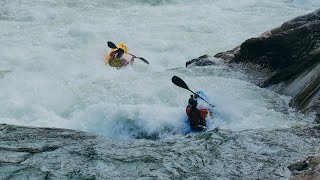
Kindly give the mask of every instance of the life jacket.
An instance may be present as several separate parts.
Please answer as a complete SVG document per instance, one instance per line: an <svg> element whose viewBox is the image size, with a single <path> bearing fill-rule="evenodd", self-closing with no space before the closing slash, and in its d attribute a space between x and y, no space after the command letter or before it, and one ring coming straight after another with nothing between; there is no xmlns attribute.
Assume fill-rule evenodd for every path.
<svg viewBox="0 0 320 180"><path fill-rule="evenodd" d="M113 53L110 53L109 65L113 67L115 67L120 68L121 66L121 60L117 57L116 56L116 52L111 52Z"/></svg>
<svg viewBox="0 0 320 180"><path fill-rule="evenodd" d="M123 58L121 58L121 59L116 56L117 53L116 52L112 52L111 54L110 52L110 58L108 63L110 66L118 68L118 69L129 64L130 62Z"/></svg>
<svg viewBox="0 0 320 180"><path fill-rule="evenodd" d="M186 114L187 114L190 125L190 126L194 131L199 125L204 126L206 126L206 121L205 119L208 114L208 110L206 109L200 109L200 110L196 108L193 109L189 106L187 106L186 109Z"/></svg>

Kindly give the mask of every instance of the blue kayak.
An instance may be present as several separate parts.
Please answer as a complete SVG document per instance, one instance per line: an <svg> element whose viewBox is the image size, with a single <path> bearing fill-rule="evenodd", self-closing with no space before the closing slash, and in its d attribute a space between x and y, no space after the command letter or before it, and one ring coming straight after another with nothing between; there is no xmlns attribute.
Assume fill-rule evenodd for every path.
<svg viewBox="0 0 320 180"><path fill-rule="evenodd" d="M201 126L200 124L201 128L200 126L199 130L193 130L191 129L189 121L187 115L186 115L183 121L184 121L184 131L186 134L194 132L203 132L207 130L207 127L205 126ZM197 102L199 103L197 104L205 104L203 103L204 101L200 98L206 99L204 100L208 101L208 97L207 96L204 92L205 91L197 91L196 94L197 94L201 97L196 98ZM202 107L198 108L200 107L197 108L201 111L205 111L209 113L210 112L208 108L209 107Z"/></svg>

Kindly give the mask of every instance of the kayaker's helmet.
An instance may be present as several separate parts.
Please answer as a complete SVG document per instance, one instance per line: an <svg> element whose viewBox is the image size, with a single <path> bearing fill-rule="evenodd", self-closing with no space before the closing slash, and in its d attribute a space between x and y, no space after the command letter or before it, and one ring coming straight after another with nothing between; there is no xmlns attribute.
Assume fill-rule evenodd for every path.
<svg viewBox="0 0 320 180"><path fill-rule="evenodd" d="M122 49L125 51L123 52L128 52L128 50L127 46L122 42L118 44L117 47Z"/></svg>
<svg viewBox="0 0 320 180"><path fill-rule="evenodd" d="M192 108L196 108L198 104L197 100L192 96L194 95L191 95L190 99L189 97L188 105L192 107Z"/></svg>
<svg viewBox="0 0 320 180"><path fill-rule="evenodd" d="M116 57L120 59L120 57L121 59L124 53L124 50L121 48L120 47L117 51L117 55L115 56L118 56Z"/></svg>

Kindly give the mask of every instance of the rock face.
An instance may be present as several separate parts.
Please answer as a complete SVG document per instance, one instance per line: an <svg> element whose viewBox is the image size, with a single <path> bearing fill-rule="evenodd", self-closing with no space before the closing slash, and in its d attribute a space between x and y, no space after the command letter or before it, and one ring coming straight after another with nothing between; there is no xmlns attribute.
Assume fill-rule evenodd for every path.
<svg viewBox="0 0 320 180"><path fill-rule="evenodd" d="M312 153L319 152L318 148L320 144L319 138L320 130L303 127L284 129L265 130L267 129L239 131L233 131L218 129L204 133L194 133L186 136L174 135L172 137L154 141L145 139L120 140L108 139L80 131L50 128L28 127L0 124L0 179L101 179L233 179L287 179L290 175L290 171L285 167Z"/></svg>
<svg viewBox="0 0 320 180"><path fill-rule="evenodd" d="M297 109L303 111L315 111L319 121L320 117L320 9L319 9L309 14L297 17L289 21L284 23L279 27L263 33L260 37L248 39L239 46L229 51L216 54L215 57L224 59L229 63L241 63L245 65L257 65L263 69L268 69L270 73L263 82L258 83L262 87L274 87L280 93L294 97L290 104Z"/></svg>
<svg viewBox="0 0 320 180"><path fill-rule="evenodd" d="M304 160L293 164L289 166L288 167L289 170L293 172L293 176L289 179L292 180L319 180L320 178L320 156L312 156L308 157Z"/></svg>
<svg viewBox="0 0 320 180"><path fill-rule="evenodd" d="M0 124L0 179L70 179L68 174L63 174L64 170L68 171L68 163L64 164L60 162L67 161L77 157L73 155L70 156L70 149L77 149L73 147L87 149L97 143L97 137L88 133L77 131L64 129L46 128L25 127L12 125ZM74 164L71 164L73 168L78 168L82 166L73 162L82 162L77 159L77 161L70 161ZM78 177L75 174L74 177Z"/></svg>
<svg viewBox="0 0 320 180"><path fill-rule="evenodd" d="M197 58L191 60L187 62L186 63L186 67L187 67L192 64L196 65L197 66L207 66L214 65L214 61L213 63L212 61L208 59L208 55L205 55L201 56Z"/></svg>

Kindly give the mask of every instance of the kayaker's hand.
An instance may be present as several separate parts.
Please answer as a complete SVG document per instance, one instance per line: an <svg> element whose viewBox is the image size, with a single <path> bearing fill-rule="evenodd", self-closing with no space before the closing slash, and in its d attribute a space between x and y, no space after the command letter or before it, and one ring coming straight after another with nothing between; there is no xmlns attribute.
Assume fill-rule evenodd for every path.
<svg viewBox="0 0 320 180"><path fill-rule="evenodd" d="M198 98L199 96L199 95L195 93L194 98Z"/></svg>

